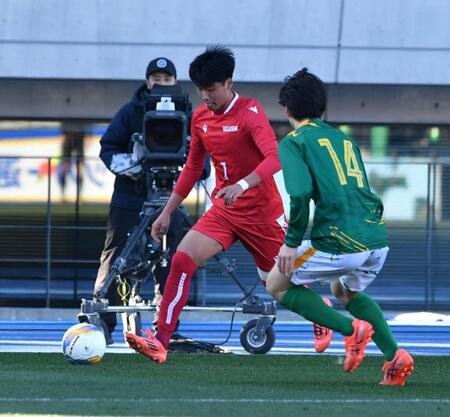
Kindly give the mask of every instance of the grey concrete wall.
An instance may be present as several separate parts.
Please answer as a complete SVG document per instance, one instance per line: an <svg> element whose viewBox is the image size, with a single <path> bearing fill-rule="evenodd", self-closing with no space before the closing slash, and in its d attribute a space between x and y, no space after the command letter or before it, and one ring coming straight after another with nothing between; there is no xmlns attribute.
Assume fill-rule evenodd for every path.
<svg viewBox="0 0 450 417"><path fill-rule="evenodd" d="M0 0L0 77L17 78L85 79L104 80L141 80L148 60L162 54L174 60L179 69L180 79L188 79L187 68L193 57L202 51L207 44L222 43L231 47L235 52L237 60L235 80L247 82L279 82L286 75L306 65L329 83L372 84L450 85L450 0L275 0L167 0L160 2L149 0Z"/></svg>
<svg viewBox="0 0 450 417"><path fill-rule="evenodd" d="M446 0L378 0L374 1L346 0L344 4L338 81L345 83L432 84L450 84L450 2Z"/></svg>
<svg viewBox="0 0 450 417"><path fill-rule="evenodd" d="M68 118L109 121L119 108L128 101L140 83L140 81L66 80L0 79L0 119L46 119L55 120ZM375 88L371 85L363 84L356 85L340 84L331 84L329 88L329 107L325 116L328 121L335 123L372 123L427 124L444 125L450 123L450 86L427 86L385 85ZM235 83L236 89L242 95L258 98L271 121L286 121L285 113L276 100L281 84L277 83ZM188 92L195 108L200 103L191 82L180 82L183 90Z"/></svg>

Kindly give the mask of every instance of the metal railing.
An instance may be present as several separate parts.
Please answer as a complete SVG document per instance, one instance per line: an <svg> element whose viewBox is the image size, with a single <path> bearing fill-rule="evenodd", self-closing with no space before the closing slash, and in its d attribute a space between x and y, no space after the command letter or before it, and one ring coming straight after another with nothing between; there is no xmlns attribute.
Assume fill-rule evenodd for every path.
<svg viewBox="0 0 450 417"><path fill-rule="evenodd" d="M47 308L58 302L74 302L91 292L106 229L107 209L112 188L112 176L105 169L101 174L97 165L87 169L97 173L95 188L84 179L81 191L79 178L73 178L73 172L80 173L79 162L72 161L70 193L63 197L58 187L55 158L0 157L0 303L4 304L14 300L19 304L24 300L40 300ZM379 300L383 307L397 309L450 310L450 161L439 161L396 160L392 161L370 161L365 164L372 187L383 198L390 236L390 255L381 276L370 288L370 292ZM208 266L199 275L199 281L194 289L194 296L198 303L204 305L232 304L241 293L229 288L234 284ZM238 274L247 285L253 285L256 276L252 259L241 245L231 249L230 255L236 264ZM39 175L39 189L26 189L31 186L11 179L11 170L27 178ZM97 158L84 160L85 169L88 164L101 164ZM21 172L28 169L27 176ZM37 164L39 169L30 169Z"/></svg>

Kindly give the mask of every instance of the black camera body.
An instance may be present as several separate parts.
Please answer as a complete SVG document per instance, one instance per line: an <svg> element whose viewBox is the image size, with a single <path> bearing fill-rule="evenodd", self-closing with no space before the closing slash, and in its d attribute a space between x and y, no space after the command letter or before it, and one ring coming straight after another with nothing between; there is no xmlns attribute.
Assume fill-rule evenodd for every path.
<svg viewBox="0 0 450 417"><path fill-rule="evenodd" d="M150 91L144 93L143 100L144 108L142 133L134 133L131 138L132 153L124 155L116 172L122 173L128 171L135 175L145 175L147 187L148 201L158 202L162 203L168 199L187 157L189 141L189 130L192 108L187 94L184 94L178 85L164 86L156 84ZM137 171L129 171L133 168Z"/></svg>
<svg viewBox="0 0 450 417"><path fill-rule="evenodd" d="M156 84L145 97L145 110L143 120L142 140L143 150L143 158L152 166L183 166L186 160L188 148L188 136L190 120L192 112L190 103L187 94L183 94L178 85L170 86L162 86Z"/></svg>

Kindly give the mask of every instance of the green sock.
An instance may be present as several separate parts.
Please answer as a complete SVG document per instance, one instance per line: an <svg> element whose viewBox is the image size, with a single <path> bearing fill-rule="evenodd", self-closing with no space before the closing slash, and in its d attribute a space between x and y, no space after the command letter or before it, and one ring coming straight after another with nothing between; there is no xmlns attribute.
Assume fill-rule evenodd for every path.
<svg viewBox="0 0 450 417"><path fill-rule="evenodd" d="M312 290L303 286L296 286L287 290L286 293L280 302L285 307L312 322L339 332L345 336L350 336L353 332L352 320L325 304L319 294Z"/></svg>
<svg viewBox="0 0 450 417"><path fill-rule="evenodd" d="M366 293L359 293L347 304L346 309L356 318L369 322L373 326L375 334L371 337L375 343L383 353L387 361L391 361L395 356L398 346L389 326L379 305L370 297Z"/></svg>

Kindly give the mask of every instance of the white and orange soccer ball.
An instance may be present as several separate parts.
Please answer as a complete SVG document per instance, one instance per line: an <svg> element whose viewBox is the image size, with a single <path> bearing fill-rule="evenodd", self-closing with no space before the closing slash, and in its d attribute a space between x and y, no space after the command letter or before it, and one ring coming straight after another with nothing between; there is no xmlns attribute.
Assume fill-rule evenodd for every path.
<svg viewBox="0 0 450 417"><path fill-rule="evenodd" d="M106 350L106 345L105 338L102 331L92 324L86 323L79 323L69 328L65 333L62 340L62 349L65 358L73 364L90 365L98 364L101 360Z"/></svg>

